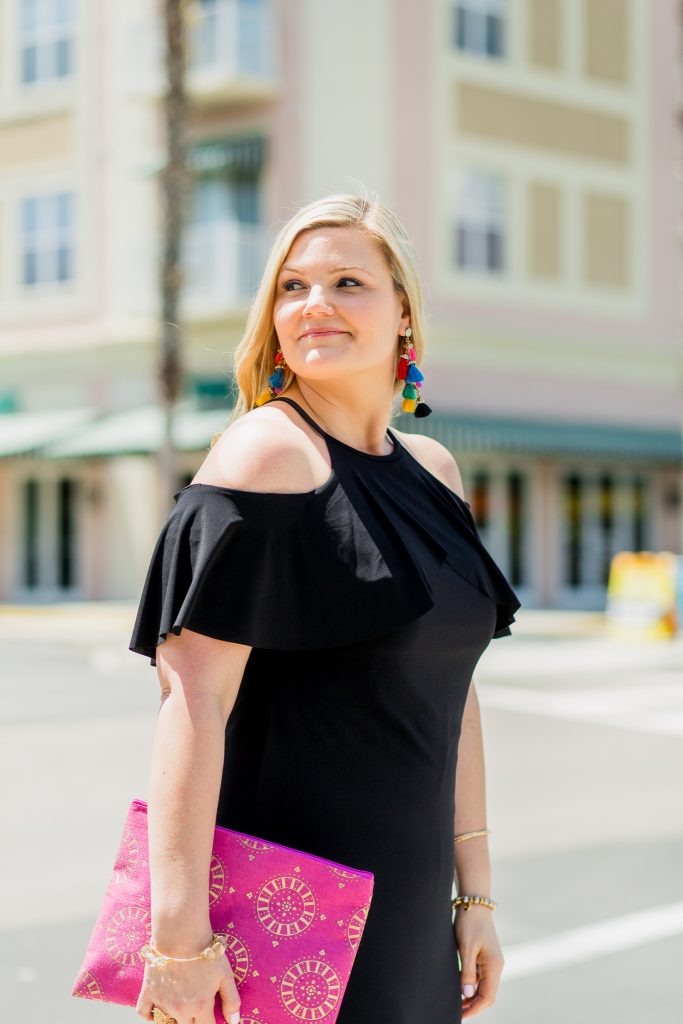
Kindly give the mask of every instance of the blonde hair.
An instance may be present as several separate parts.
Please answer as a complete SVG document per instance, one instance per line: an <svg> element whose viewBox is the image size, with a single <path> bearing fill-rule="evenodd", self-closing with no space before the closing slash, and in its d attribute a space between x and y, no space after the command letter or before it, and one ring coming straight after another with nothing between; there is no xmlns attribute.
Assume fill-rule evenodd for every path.
<svg viewBox="0 0 683 1024"><path fill-rule="evenodd" d="M238 393L227 425L256 406L256 399L268 385L268 378L275 369L274 359L279 346L273 320L278 275L292 245L303 231L323 227L351 227L361 230L378 244L391 274L395 290L407 299L416 363L421 364L425 347L426 321L423 292L412 242L399 219L376 199L348 193L336 193L326 195L303 206L281 227L271 247L258 289L251 303L243 336L234 352L234 377ZM285 393L296 375L287 367L281 393ZM404 381L395 381L394 395L403 389ZM211 440L210 449L221 435L221 430ZM397 342L397 358L401 347Z"/></svg>

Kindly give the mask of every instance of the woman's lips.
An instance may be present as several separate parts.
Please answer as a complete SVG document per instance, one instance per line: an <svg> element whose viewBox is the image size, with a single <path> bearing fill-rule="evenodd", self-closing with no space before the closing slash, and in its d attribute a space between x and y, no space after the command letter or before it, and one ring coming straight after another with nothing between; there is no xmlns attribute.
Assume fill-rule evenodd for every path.
<svg viewBox="0 0 683 1024"><path fill-rule="evenodd" d="M323 336L341 334L348 333L343 331L312 331L314 332L309 332L303 335L302 338L309 338L319 336Z"/></svg>

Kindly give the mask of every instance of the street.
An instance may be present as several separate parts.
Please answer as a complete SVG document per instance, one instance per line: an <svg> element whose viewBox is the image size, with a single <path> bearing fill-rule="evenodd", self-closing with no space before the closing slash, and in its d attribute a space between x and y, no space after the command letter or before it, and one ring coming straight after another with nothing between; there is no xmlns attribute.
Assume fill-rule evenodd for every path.
<svg viewBox="0 0 683 1024"><path fill-rule="evenodd" d="M482 710L496 925L506 962L496 1004L475 1018L491 1024L680 1024L683 1004L683 807L683 636L660 645L620 644L603 638L598 628L555 630L548 612L520 612L513 636L493 641L481 658L474 677ZM67 610L0 608L2 768L4 784L2 826L1 919L3 1011L0 1024L73 1024L139 1020L133 1009L75 999L70 995L104 892L130 799L146 797L149 752L159 700L156 670L126 649L135 608L129 602Z"/></svg>

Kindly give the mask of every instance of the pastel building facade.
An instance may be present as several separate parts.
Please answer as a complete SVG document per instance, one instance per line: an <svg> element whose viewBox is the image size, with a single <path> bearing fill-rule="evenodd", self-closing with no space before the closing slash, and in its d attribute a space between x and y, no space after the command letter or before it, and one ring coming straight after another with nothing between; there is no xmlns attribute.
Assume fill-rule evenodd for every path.
<svg viewBox="0 0 683 1024"><path fill-rule="evenodd" d="M679 295L679 26L676 0L372 0L348 0L343 9L327 0L202 0L191 8L190 147L193 187L185 239L186 287L182 305L186 385L175 421L183 484L191 479L213 434L226 420L230 354L239 338L273 232L299 204L329 191L368 189L397 211L414 240L425 286L430 333L423 395L435 412L425 420L397 414L398 429L427 431L448 446L458 461L482 536L527 607L602 608L610 558L617 550L681 550L681 361ZM0 601L134 598L169 498L160 492L158 466L161 420L157 406L159 205L158 173L163 161L161 4L155 0L3 0L0 17Z"/></svg>

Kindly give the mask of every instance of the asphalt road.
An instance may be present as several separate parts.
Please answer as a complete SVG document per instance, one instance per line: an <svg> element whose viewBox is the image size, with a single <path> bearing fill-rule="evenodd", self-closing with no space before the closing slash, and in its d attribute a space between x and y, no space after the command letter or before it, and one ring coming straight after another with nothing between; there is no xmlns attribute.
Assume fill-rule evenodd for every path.
<svg viewBox="0 0 683 1024"><path fill-rule="evenodd" d="M596 634L567 637L520 628L518 635L492 642L474 673L483 715L496 923L506 962L496 1005L474 1018L490 1024L681 1024L683 1016L683 638L666 644L621 646ZM123 606L111 614L91 617L75 610L56 619L44 614L0 615L0 761L3 783L1 827L0 922L2 1006L0 1024L100 1024L140 1020L132 1009L74 999L70 993L103 895L130 799L147 797L148 756L158 705L157 674L146 660L127 651L131 610Z"/></svg>

